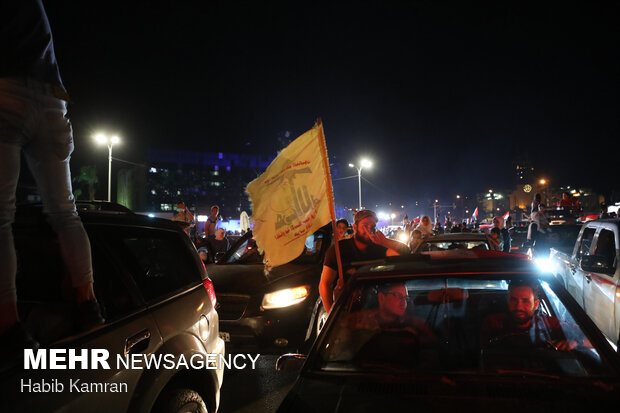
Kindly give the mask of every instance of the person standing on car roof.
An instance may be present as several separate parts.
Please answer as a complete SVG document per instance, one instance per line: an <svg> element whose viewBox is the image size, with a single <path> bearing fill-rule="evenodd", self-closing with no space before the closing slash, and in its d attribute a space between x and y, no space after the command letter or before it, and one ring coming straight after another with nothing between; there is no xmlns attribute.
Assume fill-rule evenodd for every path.
<svg viewBox="0 0 620 413"><path fill-rule="evenodd" d="M76 329L84 330L104 322L94 293L90 243L80 218L77 214L72 190L69 162L74 146L71 123L66 116L69 97L62 83L55 55L50 25L41 1L0 1L0 345L5 355L12 350L39 346L19 321L17 306L16 278L17 262L11 226L15 215L16 190L20 169L20 158L22 150L39 190L47 220L57 234L62 255L72 281L74 292Z"/></svg>
<svg viewBox="0 0 620 413"><path fill-rule="evenodd" d="M374 211L368 210L361 210L355 214L353 227L354 231L353 237L339 241L339 245L344 281L346 282L348 277L355 272L355 268L351 266L351 262L365 261L383 258L387 256L400 255L410 253L409 248L400 242L386 238L384 234L376 230L378 219ZM335 289L338 276L338 268L335 245L331 245L326 253L319 289L324 308L328 313L331 309L334 301L339 294L339 289Z"/></svg>
<svg viewBox="0 0 620 413"><path fill-rule="evenodd" d="M502 242L502 251L510 253L511 249L511 237L509 231L505 227L503 217L495 216L493 219L493 223L494 227L499 229L501 234Z"/></svg>

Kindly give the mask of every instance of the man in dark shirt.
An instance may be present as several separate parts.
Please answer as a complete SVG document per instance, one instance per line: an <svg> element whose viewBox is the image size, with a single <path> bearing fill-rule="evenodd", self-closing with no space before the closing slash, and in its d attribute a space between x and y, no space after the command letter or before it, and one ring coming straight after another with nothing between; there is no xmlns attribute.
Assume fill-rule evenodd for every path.
<svg viewBox="0 0 620 413"><path fill-rule="evenodd" d="M563 332L562 327L558 319L554 317L536 313L540 303L537 284L524 280L514 280L510 285L508 291L508 313L500 313L487 316L483 322L481 330L480 343L482 348L498 345L507 346L513 345L518 346L543 345L558 350L570 351L577 346L577 342L573 340L567 340Z"/></svg>
<svg viewBox="0 0 620 413"><path fill-rule="evenodd" d="M503 217L495 216L493 219L493 224L495 228L499 228L502 241L501 246L502 244L502 251L510 253L511 251L511 237L509 231L505 227L504 221Z"/></svg>
<svg viewBox="0 0 620 413"><path fill-rule="evenodd" d="M378 221L376 214L370 210L362 210L355 214L353 227L354 233L352 238L344 239L339 241L340 254L345 281L356 270L350 263L360 261L367 261L411 252L407 246L396 241L388 239L381 232L376 230L376 225ZM338 275L338 269L335 245L331 245L326 254L319 289L324 308L329 312L340 289L334 289Z"/></svg>

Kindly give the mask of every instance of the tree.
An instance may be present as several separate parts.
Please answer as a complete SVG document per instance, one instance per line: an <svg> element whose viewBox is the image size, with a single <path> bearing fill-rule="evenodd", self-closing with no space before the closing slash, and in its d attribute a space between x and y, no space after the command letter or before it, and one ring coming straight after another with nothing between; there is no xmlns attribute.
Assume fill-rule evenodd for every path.
<svg viewBox="0 0 620 413"><path fill-rule="evenodd" d="M98 181L97 173L95 165L87 165L80 168L80 172L78 176L73 178L73 182L81 185L87 185L89 195L88 200L92 201L95 197L95 185ZM83 192L81 188L77 188L74 195L77 199Z"/></svg>

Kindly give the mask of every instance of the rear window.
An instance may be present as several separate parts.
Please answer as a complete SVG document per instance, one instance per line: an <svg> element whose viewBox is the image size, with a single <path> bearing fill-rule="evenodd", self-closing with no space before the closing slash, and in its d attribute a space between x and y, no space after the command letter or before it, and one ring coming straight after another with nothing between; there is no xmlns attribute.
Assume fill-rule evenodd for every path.
<svg viewBox="0 0 620 413"><path fill-rule="evenodd" d="M180 292L201 282L201 277L197 266L196 259L189 248L177 232L147 229L126 228L100 232L98 236L105 241L116 257L130 273L145 300L149 302Z"/></svg>

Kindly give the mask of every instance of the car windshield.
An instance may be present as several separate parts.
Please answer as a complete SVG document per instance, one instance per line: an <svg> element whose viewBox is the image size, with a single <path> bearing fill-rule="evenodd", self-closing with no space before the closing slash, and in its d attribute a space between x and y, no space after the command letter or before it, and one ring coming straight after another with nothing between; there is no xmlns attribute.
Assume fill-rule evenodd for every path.
<svg viewBox="0 0 620 413"><path fill-rule="evenodd" d="M263 264L263 254L260 254L255 239L248 237L235 248L226 260L227 263L244 264ZM307 237L304 245L304 249L301 255L292 262L298 263L314 263L320 256L324 234L317 232Z"/></svg>
<svg viewBox="0 0 620 413"><path fill-rule="evenodd" d="M436 241L430 240L422 243L416 252L431 251L443 251L457 249L489 249L486 240L462 240L440 241Z"/></svg>
<svg viewBox="0 0 620 413"><path fill-rule="evenodd" d="M587 377L612 375L612 370L604 364L599 353L566 307L546 282L488 278L484 277L453 278L445 277L397 279L392 278L360 283L334 313L319 344L317 362L309 364L324 372L366 372L385 371L410 373L414 371L442 374L476 374ZM540 300L535 308L534 294L535 290ZM525 299L531 300L532 307L526 308ZM529 318L529 326L521 324Z"/></svg>

